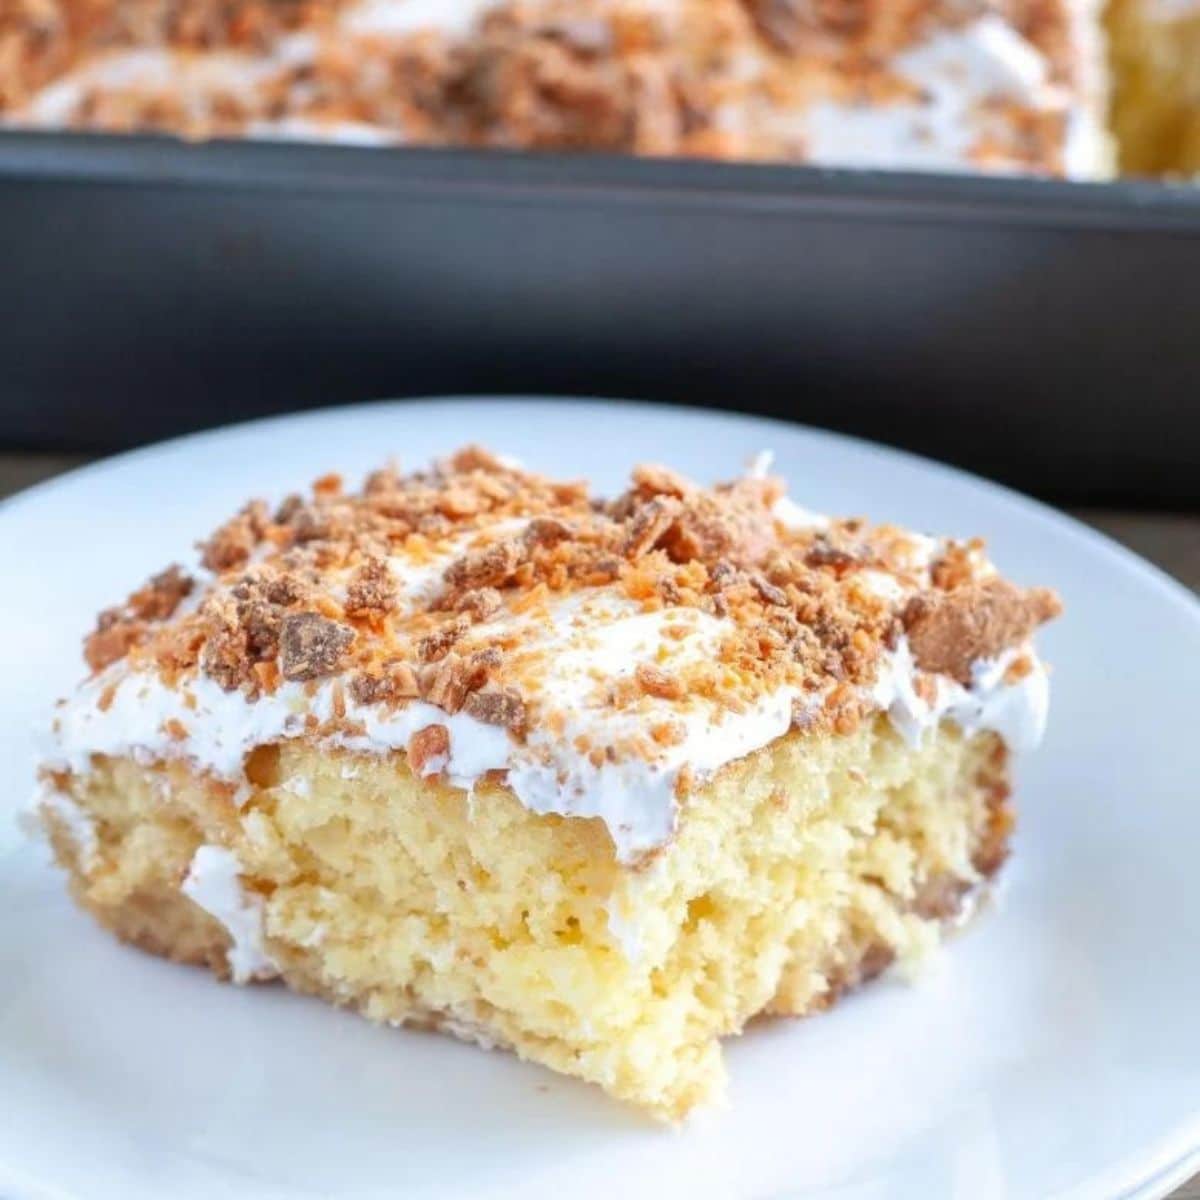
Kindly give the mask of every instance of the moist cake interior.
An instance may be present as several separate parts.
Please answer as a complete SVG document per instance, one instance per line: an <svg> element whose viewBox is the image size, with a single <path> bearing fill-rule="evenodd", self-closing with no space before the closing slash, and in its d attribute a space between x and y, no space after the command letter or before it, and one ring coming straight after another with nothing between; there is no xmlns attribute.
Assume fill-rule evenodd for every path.
<svg viewBox="0 0 1200 1200"><path fill-rule="evenodd" d="M93 821L94 843L77 848L67 826L53 825L60 860L72 870L74 894L106 927L144 949L245 979L283 975L291 987L356 1007L374 1020L434 1026L600 1084L613 1095L671 1119L719 1096L725 1079L717 1038L738 1032L758 1013L805 1015L826 1008L840 993L897 961L910 970L937 944L940 926L1004 857L1010 820L1003 744L991 733L965 739L947 723L913 753L882 716L847 737L790 735L728 768L691 799L678 841L658 866L622 872L602 823L532 815L500 786L482 784L474 794L414 778L404 762L283 745L258 754L248 773L258 782L234 820L206 782L179 767L148 769L127 759L104 762L71 794ZM253 913L249 943L234 947L222 860L207 865L218 886L191 869L199 848L228 847ZM196 903L210 902L229 927Z"/></svg>

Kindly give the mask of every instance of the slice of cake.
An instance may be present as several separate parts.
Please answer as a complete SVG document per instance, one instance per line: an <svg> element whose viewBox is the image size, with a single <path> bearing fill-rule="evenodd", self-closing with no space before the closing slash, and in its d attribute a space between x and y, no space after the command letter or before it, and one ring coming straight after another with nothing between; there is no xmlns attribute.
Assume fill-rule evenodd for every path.
<svg viewBox="0 0 1200 1200"><path fill-rule="evenodd" d="M761 1013L808 1015L890 965L917 961L1004 860L1010 828L1009 753L1036 743L1046 717L1047 677L1029 639L1060 607L1050 591L1021 589L998 576L981 547L802 511L763 470L710 490L657 465L636 468L629 490L609 503L470 447L423 473L376 472L353 494L331 475L273 509L255 500L202 544L199 566L167 569L101 617L84 650L92 674L58 710L38 810L77 900L121 939L240 983L275 978L390 1023L427 1025L516 1052L674 1120L722 1091L721 1039Z"/></svg>
<svg viewBox="0 0 1200 1200"><path fill-rule="evenodd" d="M257 136L377 143L493 146L792 161L882 168L1020 172L1088 178L1107 175L1111 166L1105 123L1106 73L1096 0L943 0L872 3L867 0L496 0L323 0L269 4L254 0L58 0L54 3L17 0L0 10L0 114L9 124L57 129L164 130L190 137Z"/></svg>

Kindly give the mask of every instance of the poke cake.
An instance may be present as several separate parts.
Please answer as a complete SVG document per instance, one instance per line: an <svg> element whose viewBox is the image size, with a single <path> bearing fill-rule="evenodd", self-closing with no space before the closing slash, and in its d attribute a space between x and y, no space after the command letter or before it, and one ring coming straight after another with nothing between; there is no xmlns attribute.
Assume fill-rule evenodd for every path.
<svg viewBox="0 0 1200 1200"><path fill-rule="evenodd" d="M610 152L903 169L1029 173L1076 178L1104 178L1113 166L1106 121L1108 73L1097 0L454 0L218 0L16 0L0 8L0 122L20 128L166 132L190 138L263 137L369 144L439 145Z"/></svg>
<svg viewBox="0 0 1200 1200"><path fill-rule="evenodd" d="M83 649L90 674L57 709L35 809L78 902L123 941L238 983L274 979L391 1024L429 1026L579 1077L668 1121L722 1095L721 1042L759 1015L812 1015L889 967L915 966L1003 863L1011 834L1010 757L1038 742L1047 715L1047 673L1031 639L1061 606L1051 590L1021 587L999 575L979 541L959 541L802 510L761 460L734 482L706 488L661 465L639 465L622 495L603 501L581 481L550 479L472 446L420 472L381 468L354 491L333 474L275 505L253 500L201 543L195 564L170 566L100 616Z"/></svg>

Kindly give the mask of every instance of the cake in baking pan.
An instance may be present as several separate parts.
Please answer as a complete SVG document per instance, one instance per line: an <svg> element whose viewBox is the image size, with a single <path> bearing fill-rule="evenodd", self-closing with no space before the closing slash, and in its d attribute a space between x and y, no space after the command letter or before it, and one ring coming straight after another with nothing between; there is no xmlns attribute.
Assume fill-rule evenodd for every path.
<svg viewBox="0 0 1200 1200"><path fill-rule="evenodd" d="M0 112L10 125L53 129L162 130L188 137L282 137L366 143L538 148L932 170L1023 172L1080 178L1104 177L1113 157L1105 130L1106 70L1096 0L318 0L15 0L0 13Z"/></svg>

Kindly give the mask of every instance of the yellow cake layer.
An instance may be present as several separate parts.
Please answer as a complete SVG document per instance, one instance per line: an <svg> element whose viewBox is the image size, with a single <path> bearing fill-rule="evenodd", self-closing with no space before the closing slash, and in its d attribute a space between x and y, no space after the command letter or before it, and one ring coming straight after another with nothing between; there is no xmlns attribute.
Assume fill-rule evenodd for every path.
<svg viewBox="0 0 1200 1200"><path fill-rule="evenodd" d="M244 886L263 898L266 947L289 986L357 1007L375 1021L436 1023L460 1035L497 1043L672 1120L720 1094L724 1078L718 1038L739 1032L756 1013L810 1013L892 960L913 961L930 948L960 893L998 865L1009 826L1004 747L991 733L965 739L947 723L912 750L881 715L847 736L792 733L724 769L685 800L673 842L636 868L620 867L601 821L533 815L500 782L481 782L473 795L411 774L402 754L376 758L290 742L256 751L247 768L254 785L247 799L178 763L144 766L130 759L94 759L92 771L66 779L66 790L94 822L95 839L83 839L52 807L42 810L59 858L70 871L76 896L106 927L149 950L226 973L227 931L179 890L200 845L225 846L237 856Z"/></svg>
<svg viewBox="0 0 1200 1200"><path fill-rule="evenodd" d="M1167 173L1192 174L1200 171L1200 12L1174 0L1112 0L1106 13L1113 72L1112 125L1120 146L1120 166L1123 173L1154 175Z"/></svg>

